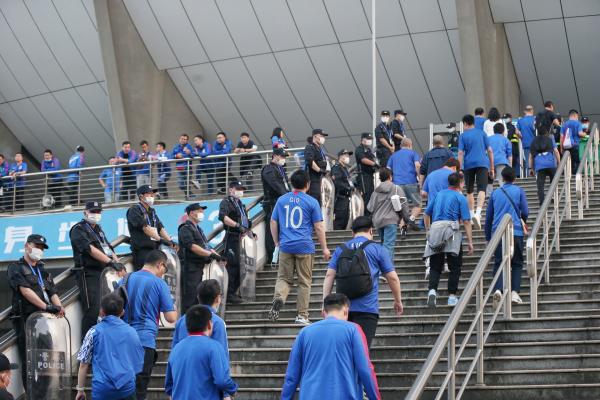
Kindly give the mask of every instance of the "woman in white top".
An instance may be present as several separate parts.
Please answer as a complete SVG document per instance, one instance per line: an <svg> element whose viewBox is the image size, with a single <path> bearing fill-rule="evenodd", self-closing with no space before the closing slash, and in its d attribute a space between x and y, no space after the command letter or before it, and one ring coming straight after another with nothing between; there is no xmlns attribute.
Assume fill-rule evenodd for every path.
<svg viewBox="0 0 600 400"><path fill-rule="evenodd" d="M507 132L507 128L505 122L501 118L499 111L496 107L491 107L488 113L488 119L484 122L483 129L485 133L489 136L494 136L494 126L496 123L500 123L504 125L504 135L506 138Z"/></svg>

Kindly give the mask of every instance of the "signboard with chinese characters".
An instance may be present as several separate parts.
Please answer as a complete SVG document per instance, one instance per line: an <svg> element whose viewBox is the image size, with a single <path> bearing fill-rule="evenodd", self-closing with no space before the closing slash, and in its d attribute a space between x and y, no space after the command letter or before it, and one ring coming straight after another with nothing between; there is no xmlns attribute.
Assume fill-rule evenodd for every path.
<svg viewBox="0 0 600 400"><path fill-rule="evenodd" d="M44 259L73 257L70 243L69 234L71 227L82 219L83 211L76 212L52 213L36 215L19 216L0 218L0 261L7 261L16 260L23 256L23 247L28 235L34 233L43 235L47 240L49 249L45 250ZM110 241L114 240L120 235L129 235L126 217L127 208L112 208L103 210L100 224ZM177 227L182 223L185 214L184 210L188 203L157 205L155 208L159 217L168 233L177 241ZM214 227L220 223L218 216L220 200L201 201L207 207L204 220L200 225L206 235L213 231ZM130 252L129 245L123 244L116 249L118 254L125 254ZM250 214L252 218L262 209L257 205ZM210 243L214 245L219 243L223 239L221 234ZM250 197L242 199L245 205L251 202L255 199Z"/></svg>

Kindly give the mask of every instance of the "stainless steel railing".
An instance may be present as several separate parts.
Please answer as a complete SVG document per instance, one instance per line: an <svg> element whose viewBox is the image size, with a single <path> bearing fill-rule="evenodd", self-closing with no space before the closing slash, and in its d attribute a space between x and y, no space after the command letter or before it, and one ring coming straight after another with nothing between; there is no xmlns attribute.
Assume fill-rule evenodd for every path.
<svg viewBox="0 0 600 400"><path fill-rule="evenodd" d="M590 138L587 143L580 164L576 173L576 195L578 203L578 218L583 219L584 208L589 209L589 191L593 191L595 189L594 174L600 174L600 160L598 156L599 138L599 133L597 124L594 124L592 128Z"/></svg>
<svg viewBox="0 0 600 400"><path fill-rule="evenodd" d="M504 319L508 320L512 319L511 290L511 263L513 244L513 222L511 216L507 214L502 219L479 261L458 302L441 332L410 390L405 400L418 400L425 389L445 349L447 349L447 370L440 385L435 400L441 399L446 391L448 400L460 399L465 390L473 372L476 371L476 378L477 384L484 384L484 349L494 324L502 309ZM484 312L501 273L503 277L503 289L502 301L493 311L492 317L484 328ZM465 352L475 334L475 352L465 374L464 379L457 392L457 376L459 361L467 358ZM460 347L456 349L457 335L464 335L457 331L462 317L474 297L475 299L475 314L461 342ZM502 245L502 261L487 290L484 286L484 276L498 245Z"/></svg>

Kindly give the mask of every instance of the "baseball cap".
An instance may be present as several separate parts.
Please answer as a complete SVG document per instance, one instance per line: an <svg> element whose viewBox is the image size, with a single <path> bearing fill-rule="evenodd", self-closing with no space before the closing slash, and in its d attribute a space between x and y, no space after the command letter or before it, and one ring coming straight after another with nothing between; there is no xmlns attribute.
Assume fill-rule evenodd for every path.
<svg viewBox="0 0 600 400"><path fill-rule="evenodd" d="M85 210L92 211L96 211L101 212L102 210L102 204L98 202L94 201L89 201L85 203Z"/></svg>
<svg viewBox="0 0 600 400"><path fill-rule="evenodd" d="M446 127L446 129L455 128L456 128L456 123L453 122L449 123Z"/></svg>
<svg viewBox="0 0 600 400"><path fill-rule="evenodd" d="M193 211L200 210L204 210L208 208L205 206L203 206L199 203L191 203L185 208L185 212L188 214Z"/></svg>
<svg viewBox="0 0 600 400"><path fill-rule="evenodd" d="M337 154L338 157L342 155L342 154L346 154L351 155L353 154L353 152L346 149L341 149L343 150L340 150Z"/></svg>
<svg viewBox="0 0 600 400"><path fill-rule="evenodd" d="M14 363L10 363L9 359L2 353L0 353L0 371L15 370L19 368L19 365Z"/></svg>
<svg viewBox="0 0 600 400"><path fill-rule="evenodd" d="M27 237L27 243L30 243L42 245L44 249L48 249L47 241L45 237L41 235L37 234L32 234Z"/></svg>
<svg viewBox="0 0 600 400"><path fill-rule="evenodd" d="M352 231L355 231L366 228L373 228L373 225L371 217L367 216L360 216L354 220L351 227Z"/></svg>
<svg viewBox="0 0 600 400"><path fill-rule="evenodd" d="M581 119L582 122L589 122L589 117L585 116L584 115Z"/></svg>
<svg viewBox="0 0 600 400"><path fill-rule="evenodd" d="M371 139L373 138L371 134L372 133L365 132L363 133L361 133L361 140L364 139Z"/></svg>
<svg viewBox="0 0 600 400"><path fill-rule="evenodd" d="M394 115L396 115L400 114L405 116L408 114L401 109L399 109L394 111Z"/></svg>
<svg viewBox="0 0 600 400"><path fill-rule="evenodd" d="M390 116L390 112L387 110L383 110L382 112L381 110L381 115L384 116Z"/></svg>
<svg viewBox="0 0 600 400"><path fill-rule="evenodd" d="M138 187L136 191L136 195L139 196L148 193L154 193L158 192L158 189L156 189L149 185L143 185L139 187Z"/></svg>
<svg viewBox="0 0 600 400"><path fill-rule="evenodd" d="M84 152L85 148L84 150L84 146L79 145L76 147L76 151L79 152Z"/></svg>
<svg viewBox="0 0 600 400"><path fill-rule="evenodd" d="M247 190L246 189L241 181L233 181L229 183L229 188L234 188L243 190Z"/></svg>
<svg viewBox="0 0 600 400"><path fill-rule="evenodd" d="M275 155L285 157L288 155L286 151L284 149L280 148L277 148L273 150L273 155Z"/></svg>
<svg viewBox="0 0 600 400"><path fill-rule="evenodd" d="M323 136L328 136L328 134L324 133L322 129L318 128L312 130L312 134L313 136L317 134L319 134Z"/></svg>

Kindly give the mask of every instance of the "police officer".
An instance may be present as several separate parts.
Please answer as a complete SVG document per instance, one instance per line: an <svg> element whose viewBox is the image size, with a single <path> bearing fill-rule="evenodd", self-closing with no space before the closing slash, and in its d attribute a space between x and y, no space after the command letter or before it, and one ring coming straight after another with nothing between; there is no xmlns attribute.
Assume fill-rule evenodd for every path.
<svg viewBox="0 0 600 400"><path fill-rule="evenodd" d="M358 173L358 184L362 194L365 206L367 205L374 190L374 173L380 167L375 160L375 155L372 150L373 136L369 133L361 133L361 144L356 148L355 155Z"/></svg>
<svg viewBox="0 0 600 400"><path fill-rule="evenodd" d="M108 266L112 267L122 275L126 272L123 265L119 263L115 253L100 225L102 206L100 202L90 201L85 204L84 218L70 229L70 238L73 255L74 265L77 272L77 278L83 310L82 327L82 338L84 338L89 328L96 324L99 316L101 295L100 290L100 281L103 269Z"/></svg>
<svg viewBox="0 0 600 400"><path fill-rule="evenodd" d="M196 289L202 280L204 266L209 263L211 259L220 260L221 258L216 251L211 248L205 235L199 225L204 219L204 211L207 207L203 206L198 203L193 203L188 205L185 209L188 219L178 227L178 240L180 247L179 254L182 265L182 314L195 303Z"/></svg>
<svg viewBox="0 0 600 400"><path fill-rule="evenodd" d="M140 203L134 205L129 208L126 215L130 237L130 242L133 258L133 264L136 271L143 267L147 254L153 250L157 250L161 243L174 247L176 246L162 224L154 208L152 208L155 199L155 195L158 190L149 185L142 185L135 191Z"/></svg>
<svg viewBox="0 0 600 400"><path fill-rule="evenodd" d="M407 113L400 109L394 111L394 118L391 123L391 127L393 134L394 151L399 151L401 147L401 143L402 139L406 137L404 123Z"/></svg>
<svg viewBox="0 0 600 400"><path fill-rule="evenodd" d="M228 195L220 202L219 213L219 220L224 224L226 232L224 240L225 242L225 251L224 256L227 262L228 280L227 304L238 304L244 302L237 292L241 284L240 273L240 245L243 234L253 234L250 230L251 224L247 211L241 201L245 188L241 181L233 181L229 184Z"/></svg>
<svg viewBox="0 0 600 400"><path fill-rule="evenodd" d="M23 386L26 387L26 339L25 324L29 316L38 311L45 311L63 317L65 312L52 277L44 268L44 263L41 261L44 255L44 250L48 248L46 239L38 234L32 234L27 237L24 249L24 256L17 261L10 264L7 270L9 285L13 291L12 310L13 321L17 339L17 345L22 367L22 374Z"/></svg>
<svg viewBox="0 0 600 400"><path fill-rule="evenodd" d="M350 212L350 199L352 191L354 187L348 169L350 162L350 157L354 152L343 149L338 152L338 163L332 167L332 177L335 187L334 221L333 224L334 230L345 230L347 226Z"/></svg>
<svg viewBox="0 0 600 400"><path fill-rule="evenodd" d="M503 117L507 130L506 134L508 139L511 143L512 149L512 166L517 176L520 176L520 160L521 162L520 153L520 148L519 144L520 140L520 134L517 130L515 126L512 122L512 115L509 113L505 113Z"/></svg>
<svg viewBox="0 0 600 400"><path fill-rule="evenodd" d="M289 180L284 168L285 163L286 153L283 148L275 148L272 155L271 162L263 167L261 171L261 177L264 194L262 205L266 216L264 220L270 221L274 205L280 196L290 191L290 185ZM266 229L265 236L266 263L271 265L273 253L275 248L273 239L271 235L270 229Z"/></svg>
<svg viewBox="0 0 600 400"><path fill-rule="evenodd" d="M322 129L313 129L312 134L312 142L306 145L304 154L306 170L309 172L310 182L308 193L311 197L315 198L321 206L321 182L322 178L327 172L329 168L329 163L327 162L325 150L323 146L325 142L325 138L329 134L324 133Z"/></svg>
<svg viewBox="0 0 600 400"><path fill-rule="evenodd" d="M390 112L386 110L381 112L380 123L375 127L376 150L376 154L379 161L383 166L387 165L387 161L395 149L393 138L393 132L390 123Z"/></svg>

